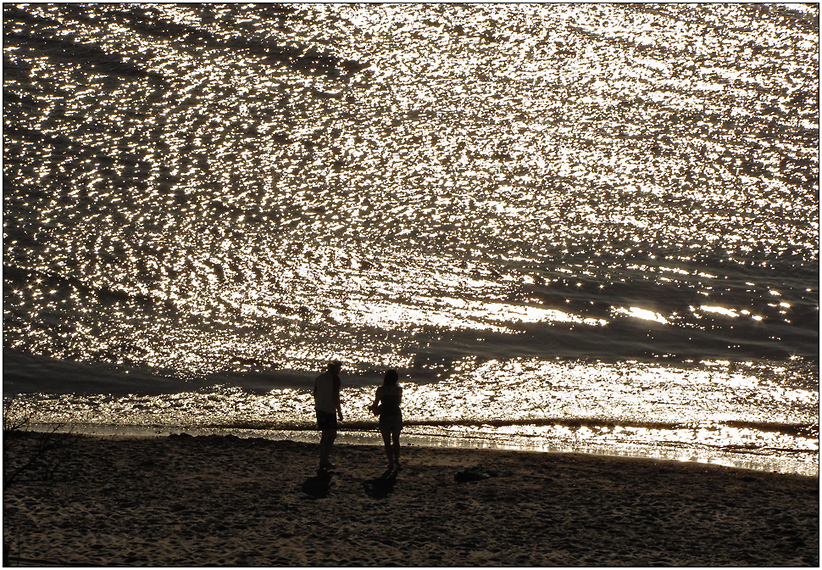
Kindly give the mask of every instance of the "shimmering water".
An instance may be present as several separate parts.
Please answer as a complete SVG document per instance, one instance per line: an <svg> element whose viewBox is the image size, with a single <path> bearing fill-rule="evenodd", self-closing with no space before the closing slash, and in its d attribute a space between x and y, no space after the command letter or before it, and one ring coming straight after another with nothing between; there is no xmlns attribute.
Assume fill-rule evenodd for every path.
<svg viewBox="0 0 822 570"><path fill-rule="evenodd" d="M126 426L296 428L311 424L310 380L330 357L343 360L352 430L369 427L365 404L386 366L404 374L410 434L527 447L582 447L705 460L739 459L782 470L815 471L818 454L818 7L793 5L644 4L498 5L4 4L4 388L42 421Z"/></svg>

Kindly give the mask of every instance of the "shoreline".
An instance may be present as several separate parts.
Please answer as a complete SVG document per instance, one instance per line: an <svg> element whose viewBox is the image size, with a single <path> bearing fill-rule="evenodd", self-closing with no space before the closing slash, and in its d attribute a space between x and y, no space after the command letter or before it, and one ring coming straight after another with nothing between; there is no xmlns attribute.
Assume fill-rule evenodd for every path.
<svg viewBox="0 0 822 570"><path fill-rule="evenodd" d="M4 495L4 538L10 565L287 566L397 565L410 566L720 566L819 566L818 478L743 470L701 464L583 454L403 446L403 469L394 476L385 476L382 449L369 445L336 445L332 457L338 468L327 478L317 476L317 444L230 436L107 437L57 434L60 443L51 459L13 482ZM38 433L17 434L4 448L13 467L38 440ZM456 471L481 465L497 476L466 483L455 481Z"/></svg>
<svg viewBox="0 0 822 570"><path fill-rule="evenodd" d="M790 457L761 454L753 450L725 450L702 446L673 446L626 444L620 446L580 442L537 442L521 438L517 439L508 434L504 440L494 439L487 434L478 434L473 437L457 437L417 429L408 425L403 431L403 443L421 447L453 449L473 449L518 451L540 453L580 453L594 456L643 458L671 462L719 466L763 472L819 477L819 456L812 462ZM289 440L304 443L319 443L319 434L314 427L249 428L216 426L212 427L183 427L94 424L71 424L60 431L91 436L156 437L184 434L199 436L235 436L246 439ZM382 446L381 438L376 428L372 429L339 429L337 444L348 445ZM50 431L55 427L50 424L31 424L31 431Z"/></svg>

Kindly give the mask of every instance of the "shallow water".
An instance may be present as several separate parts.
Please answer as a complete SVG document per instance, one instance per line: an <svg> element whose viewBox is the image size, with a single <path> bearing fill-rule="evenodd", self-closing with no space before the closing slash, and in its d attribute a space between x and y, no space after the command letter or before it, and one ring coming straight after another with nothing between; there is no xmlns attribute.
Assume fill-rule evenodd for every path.
<svg viewBox="0 0 822 570"><path fill-rule="evenodd" d="M356 421L368 421L361 404L386 367L400 368L407 386L407 417L427 431L426 422L457 426L503 422L492 435L499 441L576 441L567 425L622 426L621 436L601 430L585 438L619 448L643 440L758 452L816 462L818 411L818 8L795 5L378 5L6 4L4 8L4 390L55 421L166 425L258 423L297 426L311 422L310 379L331 357L343 360Z"/></svg>

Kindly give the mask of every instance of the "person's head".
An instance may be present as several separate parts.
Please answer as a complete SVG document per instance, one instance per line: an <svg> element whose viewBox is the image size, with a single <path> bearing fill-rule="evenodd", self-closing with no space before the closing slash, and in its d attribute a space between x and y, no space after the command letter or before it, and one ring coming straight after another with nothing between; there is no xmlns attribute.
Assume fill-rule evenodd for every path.
<svg viewBox="0 0 822 570"><path fill-rule="evenodd" d="M385 375L383 383L384 386L388 386L397 385L399 379L398 374L395 370L388 370Z"/></svg>
<svg viewBox="0 0 822 570"><path fill-rule="evenodd" d="M342 364L338 361L333 361L328 364L328 371L335 375L339 374L341 370Z"/></svg>

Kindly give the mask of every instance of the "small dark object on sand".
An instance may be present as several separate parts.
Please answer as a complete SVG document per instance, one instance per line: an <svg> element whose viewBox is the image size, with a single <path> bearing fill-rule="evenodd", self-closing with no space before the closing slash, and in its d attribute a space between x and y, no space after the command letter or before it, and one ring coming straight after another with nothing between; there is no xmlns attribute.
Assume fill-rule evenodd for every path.
<svg viewBox="0 0 822 570"><path fill-rule="evenodd" d="M479 481L498 476L498 472L493 470L488 470L480 466L463 469L456 472L454 476L455 481L460 482Z"/></svg>

